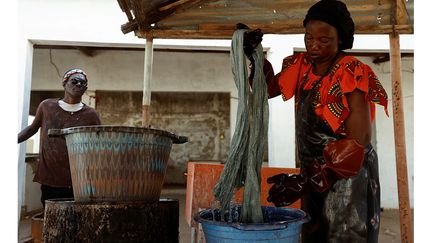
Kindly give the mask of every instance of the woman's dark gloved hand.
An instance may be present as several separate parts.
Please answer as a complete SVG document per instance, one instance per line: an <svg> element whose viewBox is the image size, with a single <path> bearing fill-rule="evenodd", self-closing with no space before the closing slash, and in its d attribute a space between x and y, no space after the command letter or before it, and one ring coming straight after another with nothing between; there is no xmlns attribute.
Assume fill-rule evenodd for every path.
<svg viewBox="0 0 432 243"><path fill-rule="evenodd" d="M261 29L250 30L250 29L247 25L240 23L236 24L236 29L245 29L249 30L244 33L243 45L244 51L247 57L250 59L252 58L252 54L254 49L262 42L263 32L262 34Z"/></svg>
<svg viewBox="0 0 432 243"><path fill-rule="evenodd" d="M313 159L304 171L300 175L294 174L279 174L267 179L267 183L275 183L270 189L267 201L272 202L277 206L287 206L291 204L301 197L310 190L322 193L326 191L339 179L346 179L351 177L357 175L361 168L364 157L364 146L360 144L354 139L345 138L340 140L334 141L327 144L324 149L322 158L317 158Z"/></svg>
<svg viewBox="0 0 432 243"><path fill-rule="evenodd" d="M360 144L354 139L345 138L343 139L328 143L323 150L323 159L321 160L316 159L312 161L311 165L307 168L305 172L308 176L309 182L316 192L326 192L338 179L346 179L351 177L357 175L361 168L364 158L364 146Z"/></svg>
<svg viewBox="0 0 432 243"><path fill-rule="evenodd" d="M308 181L306 176L302 174L287 174L281 173L283 174L278 174L267 179L267 183L274 183L274 185L270 188L269 192L269 196L267 197L267 201L273 203L276 207L283 206L287 206L293 203L303 196L303 195L309 191L309 186Z"/></svg>

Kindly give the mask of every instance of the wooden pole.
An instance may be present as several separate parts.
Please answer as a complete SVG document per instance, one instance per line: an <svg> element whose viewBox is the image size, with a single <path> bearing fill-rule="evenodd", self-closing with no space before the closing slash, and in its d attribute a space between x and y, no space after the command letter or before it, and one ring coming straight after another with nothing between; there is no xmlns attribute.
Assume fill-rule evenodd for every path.
<svg viewBox="0 0 432 243"><path fill-rule="evenodd" d="M393 32L390 36L390 56L391 68L392 90L393 119L394 127L395 150L396 156L397 181L398 189L399 211L401 235L401 242L406 243L412 243L413 239L412 218L410 205L407 169L405 134L403 102L401 79L401 64L400 43L399 34Z"/></svg>
<svg viewBox="0 0 432 243"><path fill-rule="evenodd" d="M151 91L151 80L152 76L153 56L153 36L151 32L147 32L146 37L145 57L144 62L144 75L143 96L142 107L143 121L142 123L143 127L149 127L150 125L150 113Z"/></svg>

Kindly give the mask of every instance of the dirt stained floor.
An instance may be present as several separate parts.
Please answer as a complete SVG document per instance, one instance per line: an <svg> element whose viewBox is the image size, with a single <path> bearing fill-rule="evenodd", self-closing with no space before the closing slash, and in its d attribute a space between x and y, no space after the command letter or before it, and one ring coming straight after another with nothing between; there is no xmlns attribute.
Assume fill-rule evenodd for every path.
<svg viewBox="0 0 432 243"><path fill-rule="evenodd" d="M379 243L401 243L400 234L399 215L399 211L395 209L384 209L381 213L381 221L380 228ZM179 207L180 211L179 218L179 235L180 243L191 243L191 229L187 223L185 219L184 212L185 205L186 191L184 187L168 187L163 189L161 194L161 198L174 198L179 200ZM31 242L31 214L21 220L19 226L19 243L27 243Z"/></svg>

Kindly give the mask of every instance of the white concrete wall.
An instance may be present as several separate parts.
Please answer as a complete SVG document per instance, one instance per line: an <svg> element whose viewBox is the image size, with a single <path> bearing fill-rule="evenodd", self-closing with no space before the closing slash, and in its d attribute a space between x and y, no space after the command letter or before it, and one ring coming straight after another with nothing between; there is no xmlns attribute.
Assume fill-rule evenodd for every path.
<svg viewBox="0 0 432 243"><path fill-rule="evenodd" d="M284 167L295 168L295 133L294 129L295 125L294 120L294 99L284 102L280 96L278 96L269 100L269 108L270 112L269 117L269 166L274 167ZM303 46L303 35L289 35L285 36L275 35L265 35L262 45L271 47L268 53L267 58L272 64L275 74L281 70L283 58L293 54L294 48Z"/></svg>
<svg viewBox="0 0 432 243"><path fill-rule="evenodd" d="M27 125L28 121L29 108L30 96L30 90L31 78L33 55L33 45L20 33L18 40L18 86L18 92L17 90L18 97L18 112L17 133L21 130ZM21 212L21 207L23 203L25 196L26 171L25 160L25 155L26 147L24 142L18 145L17 177L18 181L18 218L20 218Z"/></svg>
<svg viewBox="0 0 432 243"><path fill-rule="evenodd" d="M115 44L144 44L144 40L136 38L132 33L123 36L119 27L128 20L115 1L96 0L90 1L69 1L47 0L34 1L30 0L19 0L19 25L18 56L20 73L19 78L19 106L22 111L17 124L27 124L25 114L28 114L28 88L32 82L29 73L32 69L32 48L29 42L36 40L82 42L92 42L102 46L111 46ZM292 103L284 103L276 98L270 101L270 116L269 145L270 159L274 166L281 166L292 167L294 159L293 134L293 120ZM378 150L380 154L383 203L383 207L397 208L396 177L394 170L394 146L392 142L391 118L386 118L386 123L377 125ZM265 35L263 43L264 47L270 47L269 58L275 68L276 72L280 70L282 58L292 53L293 47L304 47L301 36L289 36ZM114 81L118 74L114 74L110 77L96 71L106 69L102 63L121 71L125 64L119 61L103 59L106 62L94 62L86 63L89 72L95 79L109 80L110 85L106 84L106 88L118 87L121 83ZM388 39L387 35L376 35L374 36L356 36L353 49L372 50L389 49ZM229 41L175 40L155 40L154 45L182 45L186 47L193 45L218 46L229 46ZM214 89L220 89L219 85L208 84L204 85L201 81L219 73L206 69L209 73L203 74L196 81L187 84L194 86L179 88L193 88L199 90ZM159 79L161 89L169 89L171 86L169 74L164 67L157 67L155 58L155 69L153 73L155 80ZM406 121L407 154L410 165L410 178L412 183L413 144L412 139L412 122ZM413 36L401 36L401 49L414 49ZM412 104L409 105L409 88L404 94L406 102L405 117L412 117ZM233 98L231 104L232 112L231 116L235 117L236 98ZM51 72L45 75L52 75L50 80L59 80L55 73ZM178 68L182 68L183 63L169 63ZM138 74L141 67L134 67L137 72L136 79L141 80ZM62 57L56 56L54 51L55 60L60 64ZM170 61L169 57L162 58L158 61ZM130 84L130 89L138 87L138 84ZM22 186L23 177L19 175L19 180ZM231 72L227 70L225 78L229 76ZM384 79L380 77L383 83L390 82ZM135 56L135 60L139 60L142 56ZM80 56L79 52L71 55ZM20 156L20 164L24 161ZM235 123L232 118L232 128ZM411 196L411 206L414 200ZM59 85L53 81L52 85ZM392 92L387 88L389 95ZM195 62L196 66L202 64ZM157 86L152 87L157 90ZM380 116L377 121L382 119ZM24 152L23 148L20 153Z"/></svg>
<svg viewBox="0 0 432 243"><path fill-rule="evenodd" d="M151 91L171 91L224 92L238 92L232 79L231 69L229 61L229 53L206 53L184 52L162 52L155 50L153 64L153 77L151 81ZM51 54L51 60L60 71L61 77L67 69L74 66L83 68L88 75L89 81L88 90L110 90L139 91L143 90L143 79L144 51L114 51L110 50L104 51L97 51L93 57L88 57L77 50L52 49ZM34 49L34 66L32 90L62 90L61 79L54 66L50 61L50 49Z"/></svg>
<svg viewBox="0 0 432 243"><path fill-rule="evenodd" d="M393 120L391 76L390 66L390 62L386 62L379 65L373 64L370 59L368 61L364 58L362 60L369 64L377 74L381 81L389 97L389 104L388 108L390 117L387 117L381 108L377 108L376 119L376 125L377 149L379 164L381 187L381 194L382 206L390 208L399 208L397 197L398 193L397 184L396 164L394 140L394 127ZM413 69L414 62L413 58L402 58L402 91L404 115L405 129L406 150L409 188L410 198L410 206L414 207L414 67Z"/></svg>

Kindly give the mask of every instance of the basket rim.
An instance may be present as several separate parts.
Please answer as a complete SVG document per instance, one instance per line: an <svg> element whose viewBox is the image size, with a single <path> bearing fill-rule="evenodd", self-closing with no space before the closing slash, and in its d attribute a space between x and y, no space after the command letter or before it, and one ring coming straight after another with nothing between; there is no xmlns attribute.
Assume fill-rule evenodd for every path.
<svg viewBox="0 0 432 243"><path fill-rule="evenodd" d="M167 131L153 128L139 127L126 126L106 125L94 125L90 126L80 126L65 128L61 129L62 133L66 135L68 134L77 133L100 132L110 132L131 133L149 133L168 137L172 139L178 139L177 135L172 132Z"/></svg>

